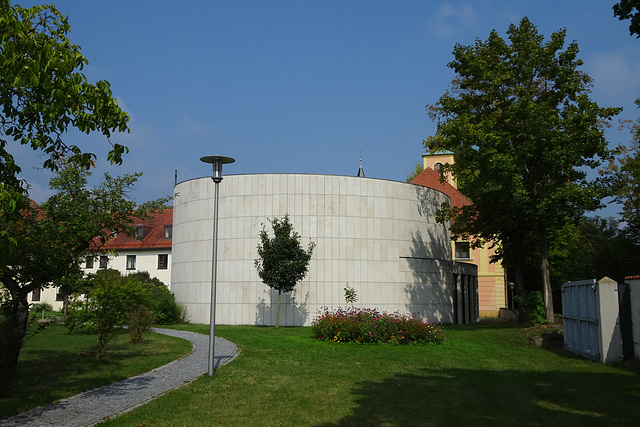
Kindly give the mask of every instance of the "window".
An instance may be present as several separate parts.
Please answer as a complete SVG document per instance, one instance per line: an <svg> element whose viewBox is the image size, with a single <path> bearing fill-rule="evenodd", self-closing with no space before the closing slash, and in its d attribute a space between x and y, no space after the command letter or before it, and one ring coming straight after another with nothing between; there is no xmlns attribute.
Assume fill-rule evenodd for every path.
<svg viewBox="0 0 640 427"><path fill-rule="evenodd" d="M108 256L105 255L101 255L99 259L99 268L102 269L106 269L108 266Z"/></svg>
<svg viewBox="0 0 640 427"><path fill-rule="evenodd" d="M136 233L134 237L134 240L142 240L144 237L144 227L142 226L137 226L136 229Z"/></svg>
<svg viewBox="0 0 640 427"><path fill-rule="evenodd" d="M468 242L455 242L455 258L458 259L470 259L470 243Z"/></svg>
<svg viewBox="0 0 640 427"><path fill-rule="evenodd" d="M63 301L64 299L63 295L60 288L56 288L56 296L55 300L58 301Z"/></svg>
<svg viewBox="0 0 640 427"><path fill-rule="evenodd" d="M34 301L40 301L41 299L41 290L39 287L32 292L32 296L31 300Z"/></svg>
<svg viewBox="0 0 640 427"><path fill-rule="evenodd" d="M442 163L438 162L434 164L434 170L436 171L440 171L442 166Z"/></svg>
<svg viewBox="0 0 640 427"><path fill-rule="evenodd" d="M166 239L171 239L172 237L172 225L165 225L164 227L163 238Z"/></svg>
<svg viewBox="0 0 640 427"><path fill-rule="evenodd" d="M158 260L157 269L167 269L168 267L168 254L158 254Z"/></svg>
<svg viewBox="0 0 640 427"><path fill-rule="evenodd" d="M129 270L135 270L136 268L136 255L127 255L126 260L126 269Z"/></svg>
<svg viewBox="0 0 640 427"><path fill-rule="evenodd" d="M94 257L92 256L87 256L85 260L85 268L88 269L93 269L94 265Z"/></svg>

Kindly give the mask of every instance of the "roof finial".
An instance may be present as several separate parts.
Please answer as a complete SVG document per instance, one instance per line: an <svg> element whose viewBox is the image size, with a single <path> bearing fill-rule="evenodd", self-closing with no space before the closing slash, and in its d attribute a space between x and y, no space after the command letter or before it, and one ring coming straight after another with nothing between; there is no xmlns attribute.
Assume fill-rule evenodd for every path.
<svg viewBox="0 0 640 427"><path fill-rule="evenodd" d="M360 153L360 164L359 169L357 175L357 177L365 177L365 176L362 165L362 156Z"/></svg>

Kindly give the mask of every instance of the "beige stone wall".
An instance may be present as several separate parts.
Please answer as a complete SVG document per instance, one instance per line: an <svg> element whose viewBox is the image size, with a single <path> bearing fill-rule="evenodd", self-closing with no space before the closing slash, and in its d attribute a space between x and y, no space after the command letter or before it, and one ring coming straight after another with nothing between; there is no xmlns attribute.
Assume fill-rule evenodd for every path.
<svg viewBox="0 0 640 427"><path fill-rule="evenodd" d="M220 185L219 228L216 319L219 324L275 324L277 294L261 282L256 272L253 260L257 257L258 235L264 223L270 231L268 218L289 216L304 245L311 240L316 242L316 248L306 277L291 295L284 295L280 322L284 325L309 325L321 307L345 306L344 288L348 285L356 289L359 300L355 306L372 307L391 312L425 312L435 321L453 322L452 270L458 267L451 262L450 236L446 226L435 223L434 210L449 198L436 190L399 182L354 177L294 174L227 175ZM209 323L214 184L209 177L179 183L175 188L171 284L178 302L186 306L191 322Z"/></svg>

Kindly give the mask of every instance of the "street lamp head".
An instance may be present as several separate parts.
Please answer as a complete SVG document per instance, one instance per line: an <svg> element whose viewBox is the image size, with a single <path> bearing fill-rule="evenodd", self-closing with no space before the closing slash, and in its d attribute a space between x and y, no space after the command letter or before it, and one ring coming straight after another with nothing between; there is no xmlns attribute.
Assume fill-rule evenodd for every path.
<svg viewBox="0 0 640 427"><path fill-rule="evenodd" d="M222 180L222 165L231 163L235 162L235 159L229 157L225 157L220 155L213 155L211 156L205 156L200 159L203 162L212 164L212 180L218 184Z"/></svg>

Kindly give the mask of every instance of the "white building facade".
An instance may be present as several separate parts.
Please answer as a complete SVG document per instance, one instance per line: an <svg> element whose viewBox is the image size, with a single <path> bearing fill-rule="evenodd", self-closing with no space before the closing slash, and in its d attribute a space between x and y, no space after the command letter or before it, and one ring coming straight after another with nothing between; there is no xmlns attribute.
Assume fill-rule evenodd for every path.
<svg viewBox="0 0 640 427"><path fill-rule="evenodd" d="M172 224L173 210L170 208L136 224L138 234L132 237L121 234L108 241L103 247L109 253L89 257L85 259L81 266L85 274L91 274L106 268L118 270L123 275L145 271L149 273L151 277L156 277L169 287L171 278ZM54 286L29 293L28 302L35 304L45 302L52 305L54 310L61 310L63 305L63 299L58 287Z"/></svg>
<svg viewBox="0 0 640 427"><path fill-rule="evenodd" d="M275 325L277 293L261 282L254 265L262 224L271 232L268 219L288 214L305 247L310 240L317 244L307 274L291 294L283 294L280 324L292 326L310 325L317 313L324 307L345 306L344 289L348 285L357 291L358 300L355 305L389 312L422 313L434 322L466 323L478 320L477 267L453 262L448 227L435 221L435 211L449 197L436 190L406 183L358 177L296 174L227 175L220 184L218 242L216 322L220 324ZM189 320L194 323L208 323L210 314L214 182L209 177L177 183L174 193L171 287L178 303L186 307Z"/></svg>

